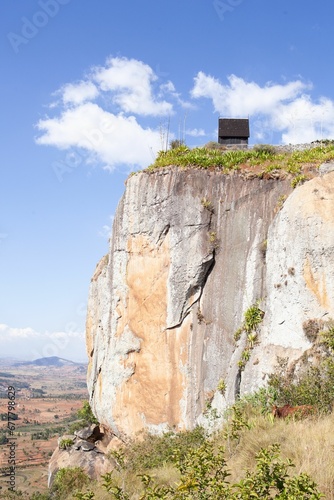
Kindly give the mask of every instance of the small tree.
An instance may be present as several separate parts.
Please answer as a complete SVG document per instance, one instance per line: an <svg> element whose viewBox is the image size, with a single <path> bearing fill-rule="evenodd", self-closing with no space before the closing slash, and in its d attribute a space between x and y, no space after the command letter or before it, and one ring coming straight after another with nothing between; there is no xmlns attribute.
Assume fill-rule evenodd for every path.
<svg viewBox="0 0 334 500"><path fill-rule="evenodd" d="M99 423L95 416L94 415L88 401L84 401L83 404L82 408L78 410L77 414L80 419L82 420L82 425L87 426L93 424L97 424Z"/></svg>
<svg viewBox="0 0 334 500"><path fill-rule="evenodd" d="M177 139L170 141L170 149L176 149L182 146L184 146L184 141Z"/></svg>
<svg viewBox="0 0 334 500"><path fill-rule="evenodd" d="M58 471L56 475L51 489L51 493L59 500L66 499L68 495L78 489L82 489L83 487L88 485L91 481L88 475L84 472L82 468L78 467L72 468L63 468Z"/></svg>

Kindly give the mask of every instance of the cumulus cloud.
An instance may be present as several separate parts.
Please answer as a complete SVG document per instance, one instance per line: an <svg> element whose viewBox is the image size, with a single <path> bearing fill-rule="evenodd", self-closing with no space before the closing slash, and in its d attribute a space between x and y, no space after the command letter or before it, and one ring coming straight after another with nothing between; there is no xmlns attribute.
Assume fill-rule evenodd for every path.
<svg viewBox="0 0 334 500"><path fill-rule="evenodd" d="M271 116L272 126L282 131L282 142L287 143L294 143L309 142L316 139L327 138L334 138L334 101L324 97L320 98L318 102L314 102L309 95L303 95L293 101L285 105L281 104Z"/></svg>
<svg viewBox="0 0 334 500"><path fill-rule="evenodd" d="M85 361L86 357L85 346L85 334L81 331L73 324L69 324L65 332L39 332L30 327L14 327L4 324L0 324L0 344L2 357L13 357L19 359L31 360L44 357L56 356L76 361Z"/></svg>
<svg viewBox="0 0 334 500"><path fill-rule="evenodd" d="M121 165L126 171L146 167L153 161L158 151L166 147L163 130L162 120L167 121L168 137L171 141L176 133L169 129L170 116L174 114L173 122L186 113L179 127L184 129L187 113L192 109L199 110L199 99L207 99L211 101L215 112L228 117L251 117L251 140L266 142L282 142L286 143L307 142L321 138L334 138L334 101L324 97L316 101L311 97L312 85L299 79L281 84L269 82L262 86L255 82L249 82L237 75L230 75L224 84L218 79L201 71L196 76L190 93L191 102L185 101L170 80L161 81L150 66L141 61L119 57L109 57L104 65L92 68L81 81L64 85L56 92L58 100L52 104L52 115L40 119L36 125L38 132L36 143L43 145L50 145L67 151L65 160L53 169L60 181L63 174L82 161L89 163L97 162L110 171ZM189 127L184 134L194 137L206 136L203 128Z"/></svg>
<svg viewBox="0 0 334 500"><path fill-rule="evenodd" d="M268 113L277 105L282 102L293 99L301 92L309 88L310 86L300 81L291 82L284 85L273 84L269 83L262 87L254 82L247 82L241 78L231 74L228 78L229 85L225 85L221 83L216 79L201 72L199 72L195 79L195 83L191 93L194 98L205 97L212 99L215 111L225 115L236 116L240 116L251 115L259 113Z"/></svg>
<svg viewBox="0 0 334 500"><path fill-rule="evenodd" d="M113 103L117 104L123 112L144 115L162 116L171 114L173 110L172 104L164 100L158 100L153 93L153 83L158 79L151 67L138 60L117 57L107 59L106 66L95 68L92 75L93 80L96 81L102 91L110 94Z"/></svg>
<svg viewBox="0 0 334 500"><path fill-rule="evenodd" d="M85 79L77 83L68 83L55 92L59 100L51 105L52 110L57 109L53 116L47 116L39 120L36 126L39 134L36 138L37 144L54 146L66 150L77 148L85 150L84 158L87 163L98 162L103 164L104 168L112 170L118 165L143 168L148 166L162 147L158 122L151 127L141 122L149 116L155 118L169 116L174 112L172 103L163 98L168 95L171 101L178 102L179 99L172 82L161 83L150 66L138 60L115 57L107 59L105 66L93 67Z"/></svg>
<svg viewBox="0 0 334 500"><path fill-rule="evenodd" d="M254 136L263 139L265 135L264 130L281 133L282 143L288 143L307 142L324 137L329 138L334 138L334 102L327 98L322 98L316 103L309 94L312 88L312 84L297 80L283 84L276 84L269 81L266 85L261 86L254 82L248 82L241 78L231 74L227 79L229 83L223 84L217 79L200 71L195 78L191 94L194 99L207 98L211 100L215 111L224 116L231 117L242 117L249 116L256 121Z"/></svg>
<svg viewBox="0 0 334 500"><path fill-rule="evenodd" d="M40 336L40 334L29 327L23 328L17 328L9 327L8 325L4 324L0 324L0 341L10 341L20 339L25 339L29 338L38 337Z"/></svg>
<svg viewBox="0 0 334 500"><path fill-rule="evenodd" d="M64 149L74 147L83 148L91 153L91 159L95 157L108 168L112 169L118 164L124 164L137 165L141 167L148 166L161 146L160 132L143 127L139 124L134 116L117 115L104 110L95 103L85 103L73 108L64 110L59 117L41 119L36 126L42 135L36 139L37 144L51 145Z"/></svg>
<svg viewBox="0 0 334 500"><path fill-rule="evenodd" d="M76 84L68 84L62 87L59 92L61 94L64 104L72 104L77 105L82 103L86 101L95 99L99 94L98 88L90 81L83 81Z"/></svg>
<svg viewBox="0 0 334 500"><path fill-rule="evenodd" d="M206 135L204 129L199 129L196 128L192 129L187 129L185 133L186 133L186 135L194 137L202 137Z"/></svg>

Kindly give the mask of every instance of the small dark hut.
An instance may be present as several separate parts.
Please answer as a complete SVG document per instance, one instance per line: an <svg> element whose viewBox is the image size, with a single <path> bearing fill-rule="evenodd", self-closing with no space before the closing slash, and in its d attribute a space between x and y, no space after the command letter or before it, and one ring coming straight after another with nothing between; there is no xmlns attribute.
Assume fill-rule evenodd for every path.
<svg viewBox="0 0 334 500"><path fill-rule="evenodd" d="M248 145L248 140L250 135L249 128L249 119L241 119L219 118L218 137L218 143L225 145Z"/></svg>

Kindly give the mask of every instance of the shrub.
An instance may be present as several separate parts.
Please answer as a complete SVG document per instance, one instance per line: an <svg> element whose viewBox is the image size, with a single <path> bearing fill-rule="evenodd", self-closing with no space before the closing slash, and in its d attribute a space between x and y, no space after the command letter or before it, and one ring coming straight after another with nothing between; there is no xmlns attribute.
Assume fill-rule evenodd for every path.
<svg viewBox="0 0 334 500"><path fill-rule="evenodd" d="M239 408L243 415L244 414L254 413L257 415L258 413L262 414L266 414L271 413L273 405L277 398L277 393L275 389L269 386L258 389L255 393L245 395L236 402L233 406Z"/></svg>
<svg viewBox="0 0 334 500"><path fill-rule="evenodd" d="M298 174L293 178L291 182L291 186L292 188L296 188L299 185L304 183L307 179L307 177L303 174Z"/></svg>
<svg viewBox="0 0 334 500"><path fill-rule="evenodd" d="M62 439L59 444L59 448L62 449L67 449L71 447L74 443L75 442L71 439Z"/></svg>
<svg viewBox="0 0 334 500"><path fill-rule="evenodd" d="M327 413L331 411L334 398L334 358L331 356L322 360L318 366L310 366L304 371L297 375L289 372L286 361L279 360L279 363L274 373L269 376L269 387L273 388L276 392L276 402L279 404L287 404L296 405L309 404L315 406L320 411Z"/></svg>
<svg viewBox="0 0 334 500"><path fill-rule="evenodd" d="M264 316L264 312L259 308L259 302L257 301L256 303L249 307L246 311L244 315L243 329L248 333L255 331L262 320Z"/></svg>
<svg viewBox="0 0 334 500"><path fill-rule="evenodd" d="M217 237L217 233L214 231L210 231L208 235L209 236L209 240L210 244L213 249L217 249L219 245L218 239Z"/></svg>
<svg viewBox="0 0 334 500"><path fill-rule="evenodd" d="M77 413L78 417L82 420L82 426L85 426L93 424L97 424L99 423L95 416L94 415L88 401L84 401L81 409L79 409Z"/></svg>
<svg viewBox="0 0 334 500"><path fill-rule="evenodd" d="M202 427L197 427L191 431L185 431L177 433L171 431L159 436L148 434L144 436L144 440L133 443L130 447L125 448L121 450L121 456L119 451L115 452L111 452L111 454L121 466L128 470L147 470L152 469L166 463L172 463L174 459L175 449L179 450L180 456L185 456L189 449L195 448L199 446L205 441L206 433Z"/></svg>
<svg viewBox="0 0 334 500"><path fill-rule="evenodd" d="M79 500L92 500L95 498L95 494L91 490L84 493L82 492L76 492L73 496L73 498L75 498Z"/></svg>
<svg viewBox="0 0 334 500"><path fill-rule="evenodd" d="M176 149L184 145L185 145L183 141L178 139L177 139L170 141L170 149Z"/></svg>
<svg viewBox="0 0 334 500"><path fill-rule="evenodd" d="M249 425L244 410L243 412L244 408L240 405L236 403L226 411L227 423L223 434L230 448L230 441L233 440L239 442L241 432L245 430L245 429L249 429Z"/></svg>
<svg viewBox="0 0 334 500"><path fill-rule="evenodd" d="M81 429L85 426L85 423L82 421L76 421L78 422L73 422L68 428L68 434L74 434L76 430L77 431Z"/></svg>
<svg viewBox="0 0 334 500"><path fill-rule="evenodd" d="M307 338L310 342L315 342L321 329L323 328L324 324L323 320L317 319L310 319L308 320L303 322L303 330Z"/></svg>
<svg viewBox="0 0 334 500"><path fill-rule="evenodd" d="M266 153L270 155L272 155L276 154L276 150L275 146L268 144L257 144L253 146L253 151L261 153Z"/></svg>
<svg viewBox="0 0 334 500"><path fill-rule="evenodd" d="M256 468L254 472L246 471L246 477L238 483L233 485L234 493L231 499L249 499L253 498L266 499L270 499L274 498L282 500L303 499L317 500L322 497L315 482L306 474L300 474L296 476L289 477L288 469L294 467L293 463L289 459L284 461L279 457L280 449L279 444L274 444L266 449L261 449L256 458Z"/></svg>
<svg viewBox="0 0 334 500"><path fill-rule="evenodd" d="M214 150L225 150L227 149L226 146L223 145L218 142L214 141L209 141L208 143L204 145L204 148Z"/></svg>
<svg viewBox="0 0 334 500"><path fill-rule="evenodd" d="M217 390L223 395L224 395L226 390L226 385L225 381L221 379L221 381L220 379L218 383Z"/></svg>
<svg viewBox="0 0 334 500"><path fill-rule="evenodd" d="M180 457L176 452L175 459L175 464L180 473L180 482L175 486L162 486L155 484L153 478L146 474L141 474L143 489L140 498L144 500L163 499L188 500L192 499L211 500L242 500L257 499L270 500L274 498L282 500L303 499L317 500L322 497L315 482L306 473L293 476L288 475L288 469L294 467L293 463L289 460L283 461L280 457L280 448L278 444L274 444L266 448L262 448L256 456L256 466L255 471L246 470L244 479L234 484L230 484L227 479L229 474L226 464L224 447L220 446L216 448L212 441L207 440L199 448L191 449L185 457ZM130 498L125 489L114 484L113 473L104 475L104 487L113 494L115 499L129 500Z"/></svg>
<svg viewBox="0 0 334 500"><path fill-rule="evenodd" d="M214 209L211 201L204 197L204 198L201 199L201 205L210 212L213 213L214 211Z"/></svg>
<svg viewBox="0 0 334 500"><path fill-rule="evenodd" d="M321 341L330 351L334 352L334 326L332 326L332 322L331 320L329 327L325 330L320 332L320 335Z"/></svg>
<svg viewBox="0 0 334 500"><path fill-rule="evenodd" d="M236 343L239 339L240 339L243 332L243 327L241 326L234 334L234 339Z"/></svg>
<svg viewBox="0 0 334 500"><path fill-rule="evenodd" d="M276 211L277 211L281 210L287 198L287 195L282 195L278 198L276 206Z"/></svg>
<svg viewBox="0 0 334 500"><path fill-rule="evenodd" d="M258 338L257 330L259 325L263 319L264 315L264 311L259 308L259 300L252 305L248 308L244 314L244 318L243 322L241 326L234 334L234 339L236 343L244 332L247 334L246 339L246 345L241 355L241 359L237 363L240 371L244 370L246 364L249 360L251 355L251 351L255 346L257 342Z"/></svg>
<svg viewBox="0 0 334 500"><path fill-rule="evenodd" d="M66 498L69 494L74 492L77 489L81 489L85 486L89 484L91 481L88 475L84 472L82 468L78 467L72 468L63 468L58 471L55 477L53 484L51 488L51 494L55 495L57 499L61 500Z"/></svg>

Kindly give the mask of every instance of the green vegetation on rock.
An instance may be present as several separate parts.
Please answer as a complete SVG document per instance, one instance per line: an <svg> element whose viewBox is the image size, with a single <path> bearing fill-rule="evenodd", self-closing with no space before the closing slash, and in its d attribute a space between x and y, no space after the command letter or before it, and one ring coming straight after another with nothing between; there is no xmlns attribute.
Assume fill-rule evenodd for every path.
<svg viewBox="0 0 334 500"><path fill-rule="evenodd" d="M241 326L234 334L234 339L236 342L239 341L243 333L246 333L246 344L244 349L241 355L241 358L238 362L238 366L240 370L244 369L246 364L249 360L251 355L251 351L254 347L256 343L258 338L258 334L257 329L259 325L262 321L264 316L264 312L260 309L259 304L259 300L253 304L246 310L244 314L244 318L243 322Z"/></svg>
<svg viewBox="0 0 334 500"><path fill-rule="evenodd" d="M300 151L281 151L280 147L276 147L269 145L257 145L252 149L238 150L224 149L217 146L213 147L211 143L203 147L198 147L191 149L184 144L165 151L160 151L155 161L147 169L147 171L153 171L159 168L170 167L211 169L213 168L218 169L225 173L236 170L245 170L252 173L252 167L257 167L254 171L255 176L262 177L265 175L271 175L276 172L281 176L291 175L293 187L308 179L308 174L303 174L302 168L307 165L315 168L319 167L321 163L334 159L334 145L333 141L325 141L322 143Z"/></svg>
<svg viewBox="0 0 334 500"><path fill-rule="evenodd" d="M93 424L97 424L99 423L93 413L89 403L88 401L84 401L81 409L78 410L77 414L78 416L81 420L82 427L87 426Z"/></svg>
<svg viewBox="0 0 334 500"><path fill-rule="evenodd" d="M64 468L60 469L57 473L51 489L52 497L60 500L67 499L69 494L73 494L77 490L82 488L90 483L90 479L84 471L79 467L72 468Z"/></svg>

